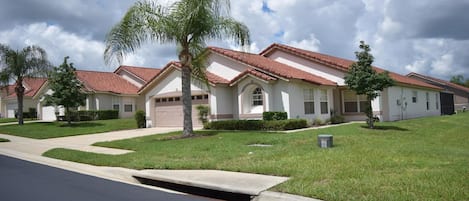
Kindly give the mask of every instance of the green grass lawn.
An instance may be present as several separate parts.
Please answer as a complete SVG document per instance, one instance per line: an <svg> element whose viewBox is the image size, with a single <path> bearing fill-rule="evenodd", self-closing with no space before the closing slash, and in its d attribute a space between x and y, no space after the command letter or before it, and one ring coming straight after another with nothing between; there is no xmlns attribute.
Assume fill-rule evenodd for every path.
<svg viewBox="0 0 469 201"><path fill-rule="evenodd" d="M24 137L39 139L43 139L61 137L79 135L97 133L120 130L131 129L137 128L136 123L134 119L116 119L112 120L104 120L74 123L70 126L65 122L40 122L24 124L23 126L15 125L0 126L0 133Z"/></svg>
<svg viewBox="0 0 469 201"><path fill-rule="evenodd" d="M0 118L0 124L3 123L17 122L18 120L15 118ZM34 120L36 119L25 118L24 121L29 121Z"/></svg>
<svg viewBox="0 0 469 201"><path fill-rule="evenodd" d="M116 166L139 169L149 168L166 169L215 169L246 172L292 177L288 181L273 188L272 190L328 200L469 200L469 113L457 115L425 118L396 122L378 123L375 130L364 128L362 124L354 124L287 134L260 132L211 132L212 135L189 139L166 140L168 135L158 135L97 144L104 146L134 150L136 152L123 155L114 156L59 149L49 151L44 154L50 157L106 166ZM320 149L317 145L317 134L334 134L334 149ZM256 143L271 144L273 147L251 147L247 145Z"/></svg>

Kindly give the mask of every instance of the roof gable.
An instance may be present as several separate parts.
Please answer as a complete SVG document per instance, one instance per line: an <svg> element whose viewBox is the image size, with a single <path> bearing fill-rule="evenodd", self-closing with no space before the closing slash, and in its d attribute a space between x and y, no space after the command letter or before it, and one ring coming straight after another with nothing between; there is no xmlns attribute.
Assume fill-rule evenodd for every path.
<svg viewBox="0 0 469 201"><path fill-rule="evenodd" d="M281 63L277 62L265 57L260 55L242 52L231 50L215 47L209 47L209 50L217 54L233 59L237 61L245 64L255 69L260 72L262 71L265 75L273 76L273 75L281 77L287 79L299 79L314 84L321 85L336 86L336 83L327 79L320 77Z"/></svg>
<svg viewBox="0 0 469 201"><path fill-rule="evenodd" d="M158 74L161 70L162 69L152 68L143 67L129 66L118 66L120 67L113 72L117 74L122 71L125 71L133 75L145 83L149 81Z"/></svg>
<svg viewBox="0 0 469 201"><path fill-rule="evenodd" d="M463 91L467 93L469 93L469 88L453 83L448 81L432 77L420 74L413 72L410 73L405 76L410 77L417 77L422 79L427 80L431 82L436 83L443 85Z"/></svg>
<svg viewBox="0 0 469 201"><path fill-rule="evenodd" d="M298 56L313 62L319 63L331 68L345 72L347 72L354 61L337 57L319 53L297 48L281 44L274 43L270 46L261 52L260 55L267 57L274 52L278 50L294 55ZM433 85L417 80L392 72L388 71L390 77L400 84L408 85L418 87L428 88L436 90L442 90L442 88ZM386 71L387 70L373 66L374 70L375 70L379 73Z"/></svg>
<svg viewBox="0 0 469 201"><path fill-rule="evenodd" d="M37 95L37 94L40 90L46 83L47 82L47 78L28 77L24 77L26 78L23 78L23 85L25 88L24 97L31 97L31 98ZM8 88L8 94L7 98L14 98L16 97L15 86L17 85L9 85Z"/></svg>
<svg viewBox="0 0 469 201"><path fill-rule="evenodd" d="M77 77L84 85L87 90L97 92L102 92L119 94L136 95L138 91L138 87L132 84L115 73L109 72L87 71L81 70L77 70L76 73Z"/></svg>

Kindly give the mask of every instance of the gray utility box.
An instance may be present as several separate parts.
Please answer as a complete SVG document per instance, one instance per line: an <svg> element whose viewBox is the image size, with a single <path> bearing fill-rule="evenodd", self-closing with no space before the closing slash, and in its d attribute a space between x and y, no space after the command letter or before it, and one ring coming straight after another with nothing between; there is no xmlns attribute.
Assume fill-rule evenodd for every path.
<svg viewBox="0 0 469 201"><path fill-rule="evenodd" d="M334 136L325 134L321 134L317 136L318 140L318 146L321 148L331 148L333 145L333 137Z"/></svg>

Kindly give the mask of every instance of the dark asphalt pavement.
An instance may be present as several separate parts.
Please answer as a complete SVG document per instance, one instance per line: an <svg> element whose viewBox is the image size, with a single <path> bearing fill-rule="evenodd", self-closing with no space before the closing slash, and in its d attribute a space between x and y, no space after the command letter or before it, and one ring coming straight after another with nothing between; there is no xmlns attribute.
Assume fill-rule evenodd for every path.
<svg viewBox="0 0 469 201"><path fill-rule="evenodd" d="M81 174L60 169L0 155L0 200L5 201L148 201L204 201L211 200L199 197L174 194L169 193L117 182L95 177Z"/></svg>

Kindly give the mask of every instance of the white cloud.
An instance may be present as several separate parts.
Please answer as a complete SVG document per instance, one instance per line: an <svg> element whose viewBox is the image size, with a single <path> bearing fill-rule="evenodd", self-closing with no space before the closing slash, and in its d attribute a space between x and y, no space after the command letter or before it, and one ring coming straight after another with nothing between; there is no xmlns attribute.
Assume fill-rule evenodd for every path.
<svg viewBox="0 0 469 201"><path fill-rule="evenodd" d="M36 45L45 49L49 56L49 60L55 65L58 65L62 63L65 56L70 56L70 61L74 63L77 68L85 69L106 70L104 64L103 59L104 43L92 40L87 37L79 36L73 33L65 32L61 27L54 25L48 25L45 23L35 23L29 25L17 26L13 29L0 32L0 43L10 44L11 48L20 49L30 45Z"/></svg>
<svg viewBox="0 0 469 201"><path fill-rule="evenodd" d="M289 44L289 45L302 49L313 51L319 51L319 49L320 41L316 38L314 34L311 34L309 38L308 39L304 39L300 41L291 41Z"/></svg>

